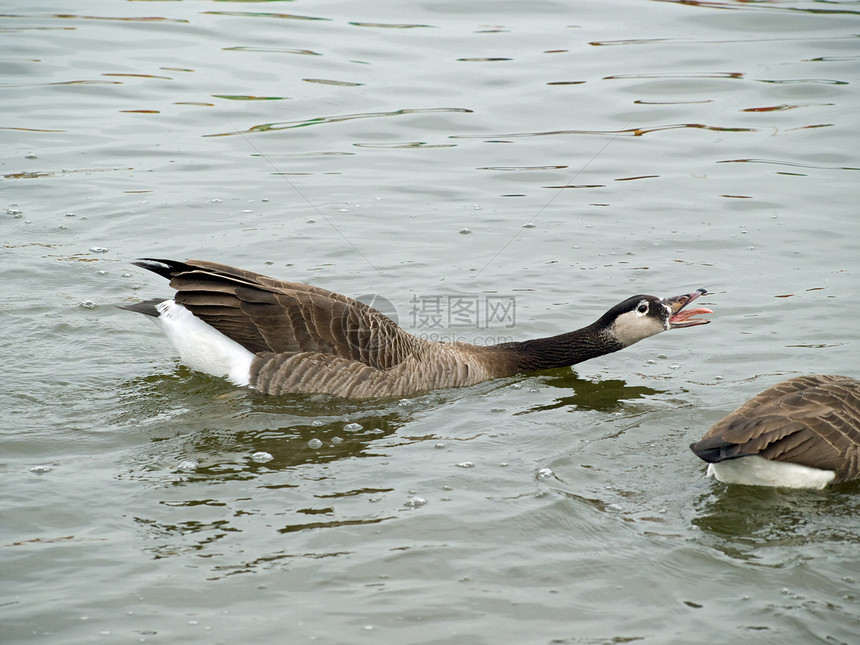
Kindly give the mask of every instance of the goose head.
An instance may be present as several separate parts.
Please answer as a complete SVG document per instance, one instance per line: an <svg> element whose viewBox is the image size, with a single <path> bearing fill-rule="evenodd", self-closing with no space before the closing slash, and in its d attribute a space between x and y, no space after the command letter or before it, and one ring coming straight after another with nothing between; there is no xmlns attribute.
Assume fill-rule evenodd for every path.
<svg viewBox="0 0 860 645"><path fill-rule="evenodd" d="M707 293L707 289L699 289L691 293L665 298L660 298L649 295L638 295L630 297L612 308L601 318L598 324L621 345L626 347L643 339L671 329L707 324L710 320L693 317L699 314L708 314L713 313L710 309L702 307L685 310L684 308L700 296Z"/></svg>

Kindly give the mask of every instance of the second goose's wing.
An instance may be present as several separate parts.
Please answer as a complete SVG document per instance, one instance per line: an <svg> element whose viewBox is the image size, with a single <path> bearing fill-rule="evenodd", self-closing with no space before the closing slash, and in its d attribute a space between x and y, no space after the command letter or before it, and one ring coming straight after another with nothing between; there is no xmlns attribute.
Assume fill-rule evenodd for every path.
<svg viewBox="0 0 860 645"><path fill-rule="evenodd" d="M860 398L857 381L849 378L829 375L810 375L790 379L763 391L713 426L693 448L697 455L710 462L748 455L758 455L771 460L797 463L819 469L836 471L838 480L860 477Z"/></svg>

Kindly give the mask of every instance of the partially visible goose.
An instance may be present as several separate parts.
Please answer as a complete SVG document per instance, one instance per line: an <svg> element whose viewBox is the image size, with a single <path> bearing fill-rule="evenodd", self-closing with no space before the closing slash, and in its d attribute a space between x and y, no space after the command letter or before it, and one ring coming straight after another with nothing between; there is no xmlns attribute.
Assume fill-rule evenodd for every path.
<svg viewBox="0 0 860 645"><path fill-rule="evenodd" d="M830 483L860 479L860 381L848 377L832 375L809 375L788 379L762 392L710 428L701 440L690 445L693 452L709 464L707 472L721 482L755 485L803 488L823 488Z"/></svg>
<svg viewBox="0 0 860 645"><path fill-rule="evenodd" d="M365 304L318 287L273 279L259 274L211 262L191 260L183 262L145 258L135 264L169 279L176 293L172 300L151 300L123 307L155 317L188 367L267 394L322 393L348 398L399 397L440 388L458 387L528 371L566 366L616 351L665 330L705 324L708 320L691 318L696 314L713 313L706 307L680 311L707 290L664 299L637 294L615 306L594 323L576 331L552 337L487 346L434 342L409 334L377 310Z"/></svg>

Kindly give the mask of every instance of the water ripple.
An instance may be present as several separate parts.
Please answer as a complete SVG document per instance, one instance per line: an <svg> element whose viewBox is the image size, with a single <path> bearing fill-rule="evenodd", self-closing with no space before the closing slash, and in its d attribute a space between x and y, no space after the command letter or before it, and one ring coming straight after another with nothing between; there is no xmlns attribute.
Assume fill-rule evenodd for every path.
<svg viewBox="0 0 860 645"><path fill-rule="evenodd" d="M320 56L323 54L307 49L281 48L255 47L251 46L235 46L223 48L223 51L235 51L261 53L283 53L299 55Z"/></svg>
<svg viewBox="0 0 860 645"><path fill-rule="evenodd" d="M206 11L201 13L204 15L213 15L233 17L254 17L269 18L297 20L316 21L330 21L331 19L327 18L308 16L293 14L266 12L254 12L232 11Z"/></svg>
<svg viewBox="0 0 860 645"><path fill-rule="evenodd" d="M212 137L227 136L275 131L342 122L360 119L400 116L410 114L443 113L472 113L472 110L463 108L421 108L417 109L402 109L389 112L377 112L318 117L300 121L278 122L256 125L244 131L235 130L230 132L202 135L206 137Z"/></svg>
<svg viewBox="0 0 860 645"><path fill-rule="evenodd" d="M550 136L574 134L620 136L620 135L641 136L654 132L687 128L694 129L702 129L720 132L758 132L758 128L723 127L696 123L682 123L659 126L630 128L618 130L584 130L576 129L534 132L526 132L483 135L476 134L450 135L450 138L458 139L487 138L497 139L542 136Z"/></svg>
<svg viewBox="0 0 860 645"><path fill-rule="evenodd" d="M353 26L377 28L394 29L432 28L436 27L434 25L422 24L396 23L386 23L364 22L355 22L351 21L347 23Z"/></svg>
<svg viewBox="0 0 860 645"><path fill-rule="evenodd" d="M93 20L116 21L145 22L162 22L187 23L190 21L183 19L177 19L161 17L153 17L149 16L145 17L140 16L122 17L117 17L68 14L55 14L51 17L61 19L76 19Z"/></svg>
<svg viewBox="0 0 860 645"><path fill-rule="evenodd" d="M860 171L860 168L856 167L830 166L817 165L777 160L761 159L732 159L719 161L716 163L745 163L768 164L789 166L807 168L831 170L841 170Z"/></svg>
<svg viewBox="0 0 860 645"><path fill-rule="evenodd" d="M782 6L770 4L752 4L745 2L740 6L734 3L697 0L652 0L656 2L662 2L709 9L740 10L772 10L786 12L799 12L803 13L831 15L848 14L855 15L860 14L858 11L842 9L828 9Z"/></svg>

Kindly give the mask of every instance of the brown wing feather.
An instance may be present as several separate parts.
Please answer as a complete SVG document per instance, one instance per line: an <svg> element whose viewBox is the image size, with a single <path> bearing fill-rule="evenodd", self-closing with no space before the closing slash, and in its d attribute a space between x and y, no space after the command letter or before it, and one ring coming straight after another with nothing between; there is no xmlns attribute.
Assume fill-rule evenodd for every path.
<svg viewBox="0 0 860 645"><path fill-rule="evenodd" d="M708 430L701 441L693 445L694 452L712 461L749 455L758 455L772 460L796 463L815 468L836 471L838 481L860 478L860 381L846 377L827 375L811 375L793 378L773 386L748 401Z"/></svg>
<svg viewBox="0 0 860 645"><path fill-rule="evenodd" d="M181 262L147 259L160 265L142 261L139 265L164 275L176 291L175 299L204 321L253 352L318 352L357 361L378 369L387 369L402 362L406 357L416 351L421 341L400 328L390 319L372 307L331 291L305 284L277 280L257 273L211 262L192 260Z"/></svg>

